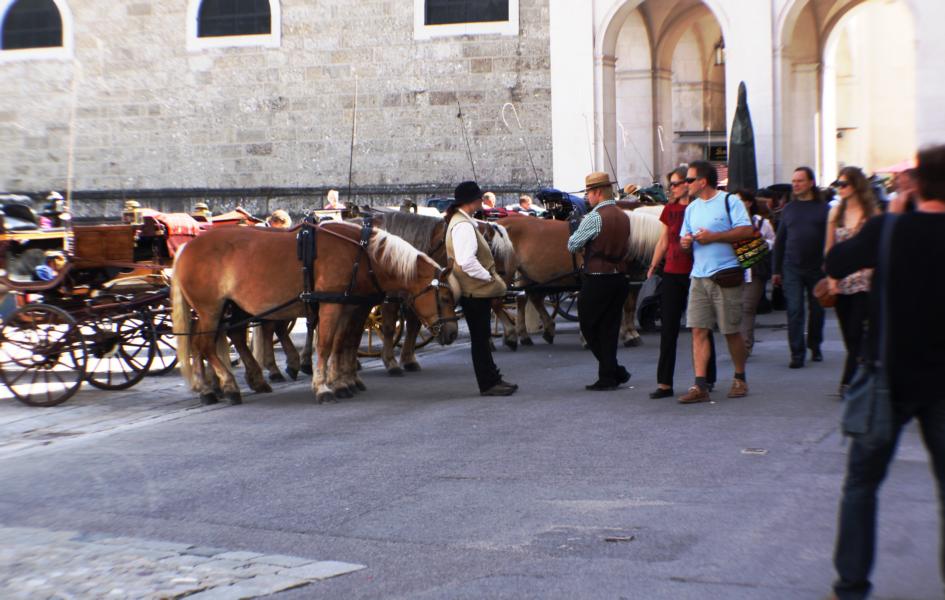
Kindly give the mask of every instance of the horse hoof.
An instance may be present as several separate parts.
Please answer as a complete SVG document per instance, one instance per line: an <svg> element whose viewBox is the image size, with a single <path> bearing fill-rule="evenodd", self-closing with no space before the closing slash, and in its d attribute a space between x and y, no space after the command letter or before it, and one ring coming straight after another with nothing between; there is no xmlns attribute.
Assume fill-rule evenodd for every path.
<svg viewBox="0 0 945 600"><path fill-rule="evenodd" d="M349 399L353 397L353 395L346 386L338 388L333 392L335 396L340 399Z"/></svg>
<svg viewBox="0 0 945 600"><path fill-rule="evenodd" d="M336 396L331 392L324 392L316 394L316 401L318 404L331 403L336 403L337 401Z"/></svg>
<svg viewBox="0 0 945 600"><path fill-rule="evenodd" d="M269 373L269 380L273 382L285 382L285 377L279 372Z"/></svg>
<svg viewBox="0 0 945 600"><path fill-rule="evenodd" d="M521 345L526 346L533 346L534 344L530 337L525 337L520 340Z"/></svg>
<svg viewBox="0 0 945 600"><path fill-rule="evenodd" d="M402 368L398 366L390 368L387 372L389 376L397 377L401 377L405 374Z"/></svg>
<svg viewBox="0 0 945 600"><path fill-rule="evenodd" d="M545 331L542 336L545 341L549 344L553 344L554 342L554 334L547 331Z"/></svg>
<svg viewBox="0 0 945 600"><path fill-rule="evenodd" d="M504 345L512 351L517 351L518 347L518 341L513 339L509 339L504 341Z"/></svg>
<svg viewBox="0 0 945 600"><path fill-rule="evenodd" d="M238 391L234 392L228 392L224 395L226 399L230 405L238 405L242 404L241 393Z"/></svg>
<svg viewBox="0 0 945 600"><path fill-rule="evenodd" d="M297 369L287 367L286 370L286 374L294 381L298 379L299 370Z"/></svg>
<svg viewBox="0 0 945 600"><path fill-rule="evenodd" d="M272 387L266 382L262 382L262 384L255 388L254 392L261 393L272 393L273 391Z"/></svg>
<svg viewBox="0 0 945 600"><path fill-rule="evenodd" d="M218 403L219 401L216 395L212 393L206 393L200 395L200 400L203 405L212 405Z"/></svg>
<svg viewBox="0 0 945 600"><path fill-rule="evenodd" d="M361 391L356 384L350 384L346 387L352 398L353 397L358 393Z"/></svg>
<svg viewBox="0 0 945 600"><path fill-rule="evenodd" d="M418 372L422 370L418 362L411 362L403 365L404 370L408 372Z"/></svg>
<svg viewBox="0 0 945 600"><path fill-rule="evenodd" d="M366 391L367 389L366 385L361 381L356 379L355 384L356 388L360 391Z"/></svg>
<svg viewBox="0 0 945 600"><path fill-rule="evenodd" d="M313 375L313 368L311 364L306 364L308 365L301 365L299 370L303 373L309 375Z"/></svg>
<svg viewBox="0 0 945 600"><path fill-rule="evenodd" d="M637 347L642 346L642 338L638 337L629 339L624 342L624 347Z"/></svg>

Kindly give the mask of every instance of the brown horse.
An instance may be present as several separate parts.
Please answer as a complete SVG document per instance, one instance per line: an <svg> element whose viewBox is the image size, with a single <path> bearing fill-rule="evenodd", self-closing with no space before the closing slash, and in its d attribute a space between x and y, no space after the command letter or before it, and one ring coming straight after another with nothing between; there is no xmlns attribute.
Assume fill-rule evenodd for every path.
<svg viewBox="0 0 945 600"><path fill-rule="evenodd" d="M543 338L549 343L553 343L556 323L546 310L544 300L546 295L578 289L580 285L578 274L583 265L583 256L569 254L566 243L571 234L569 222L531 218L505 218L498 221L507 231L515 251L514 258L505 268L506 277L511 286L522 288L526 293L519 297L514 331L510 326L506 328L504 343L514 350L520 341L523 345L532 345L525 323L525 308L529 302L536 310L543 325ZM661 227L658 217L642 212L623 211L631 221L630 250L627 260L629 270L639 262L648 264L659 238ZM627 341L640 337L633 324L636 301L636 290L629 295L624 312L624 324L621 330L622 337Z"/></svg>
<svg viewBox="0 0 945 600"><path fill-rule="evenodd" d="M229 402L240 402L240 394L223 347L224 316L231 305L239 308L238 312L278 320L305 317L307 308L298 298L303 291L302 265L296 258L296 233L261 229L219 228L192 240L177 257L172 285L174 329L182 334L177 347L183 376L207 403L215 400L207 366L216 375ZM439 342L447 345L456 339L457 329L454 301L447 286L438 284L447 273L430 259L399 238L380 230L374 230L366 247L359 245L361 228L353 224L334 223L317 226L317 258L314 265L314 290L318 293L329 293L339 296L349 289L354 297L380 293L402 296L425 324L436 332ZM333 401L337 390L351 388L349 350L354 327L360 340L363 306L328 302L323 297L317 306L318 324L318 363L312 388L318 402ZM260 367L246 347L244 335L241 344L234 342L247 370L247 380L252 383L262 380ZM359 259L363 267L353 273L352 266ZM191 317L190 308L196 313L196 322Z"/></svg>

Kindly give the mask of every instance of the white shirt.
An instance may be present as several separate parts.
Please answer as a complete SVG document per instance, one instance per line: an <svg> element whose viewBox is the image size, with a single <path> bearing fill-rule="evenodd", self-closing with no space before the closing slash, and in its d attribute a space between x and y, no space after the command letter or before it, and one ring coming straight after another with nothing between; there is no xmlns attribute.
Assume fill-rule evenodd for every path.
<svg viewBox="0 0 945 600"><path fill-rule="evenodd" d="M452 230L452 238L455 262L465 274L475 279L486 281L492 281L492 276L477 259L478 243L475 227L472 222L462 221L454 226ZM459 210L464 216L469 217L464 211Z"/></svg>

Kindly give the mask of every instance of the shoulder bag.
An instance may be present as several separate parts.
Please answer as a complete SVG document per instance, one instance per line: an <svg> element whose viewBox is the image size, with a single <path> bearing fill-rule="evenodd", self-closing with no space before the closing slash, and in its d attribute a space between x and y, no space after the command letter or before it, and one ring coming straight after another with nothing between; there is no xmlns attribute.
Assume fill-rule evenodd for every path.
<svg viewBox="0 0 945 600"><path fill-rule="evenodd" d="M762 236L759 227L755 227L753 222L753 234L745 239L731 243L741 267L744 269L750 268L768 257L770 250L769 246ZM733 194L726 194L726 213L731 227L733 223L730 212L729 197Z"/></svg>
<svg viewBox="0 0 945 600"><path fill-rule="evenodd" d="M878 326L879 338L878 356L872 356L860 363L849 386L844 395L844 408L842 425L843 433L870 447L880 447L890 444L895 434L896 419L892 403L887 370L888 298L888 279L890 263L891 241L896 215L888 215L883 225L875 291L880 293L879 322L872 325Z"/></svg>

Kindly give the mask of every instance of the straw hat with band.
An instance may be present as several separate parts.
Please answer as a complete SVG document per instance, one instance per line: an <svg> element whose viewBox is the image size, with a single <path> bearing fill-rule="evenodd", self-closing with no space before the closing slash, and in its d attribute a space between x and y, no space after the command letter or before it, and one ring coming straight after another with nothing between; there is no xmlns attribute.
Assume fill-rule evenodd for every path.
<svg viewBox="0 0 945 600"><path fill-rule="evenodd" d="M613 186L617 183L610 180L609 175L604 172L592 172L585 177L585 188L584 192L586 193L593 189L602 189L605 198L613 198L614 193Z"/></svg>

